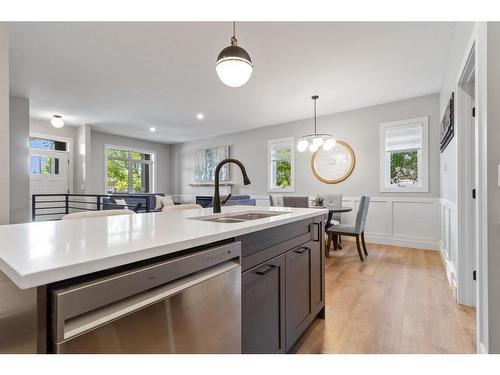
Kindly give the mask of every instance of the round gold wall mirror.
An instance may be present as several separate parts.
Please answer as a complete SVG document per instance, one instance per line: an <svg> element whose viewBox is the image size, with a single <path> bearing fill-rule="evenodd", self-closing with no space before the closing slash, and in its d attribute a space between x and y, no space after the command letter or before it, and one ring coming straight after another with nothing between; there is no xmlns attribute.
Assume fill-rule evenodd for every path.
<svg viewBox="0 0 500 375"><path fill-rule="evenodd" d="M355 166L355 155L351 147L343 141L337 140L336 145L328 151L321 147L313 155L311 161L311 166L314 174L320 181L331 184L334 184L342 182L350 176Z"/></svg>

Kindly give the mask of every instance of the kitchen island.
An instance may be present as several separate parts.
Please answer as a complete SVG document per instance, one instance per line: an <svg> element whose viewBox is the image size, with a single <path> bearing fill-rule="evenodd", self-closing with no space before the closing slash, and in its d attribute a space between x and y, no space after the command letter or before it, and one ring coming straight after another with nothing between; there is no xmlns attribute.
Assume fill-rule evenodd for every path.
<svg viewBox="0 0 500 375"><path fill-rule="evenodd" d="M167 262L215 247L223 247L233 243L238 244L238 268L241 273L239 295L241 299L241 347L234 348L231 352L257 353L284 352L289 350L315 317L324 315L324 283L323 222L328 210L267 207L232 206L223 208L222 214L211 215L211 209L189 210L178 210L166 213L154 213L0 226L0 281L2 300L0 307L0 352L54 352L54 293L62 290L62 296L72 285L86 283L155 264ZM248 220L228 219L223 217L269 212L271 216Z"/></svg>

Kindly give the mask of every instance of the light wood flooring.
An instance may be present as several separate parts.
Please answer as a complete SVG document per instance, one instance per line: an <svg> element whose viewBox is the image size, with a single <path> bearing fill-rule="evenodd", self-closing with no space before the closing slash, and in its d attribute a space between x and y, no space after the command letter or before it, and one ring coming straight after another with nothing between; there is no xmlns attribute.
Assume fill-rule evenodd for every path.
<svg viewBox="0 0 500 375"><path fill-rule="evenodd" d="M475 353L475 309L457 304L448 283L439 253L435 251L424 250L382 245L367 244L369 255L365 262L360 262L353 242L344 241L344 249L332 253L326 262L326 320L316 320L294 348L294 352L301 353Z"/></svg>

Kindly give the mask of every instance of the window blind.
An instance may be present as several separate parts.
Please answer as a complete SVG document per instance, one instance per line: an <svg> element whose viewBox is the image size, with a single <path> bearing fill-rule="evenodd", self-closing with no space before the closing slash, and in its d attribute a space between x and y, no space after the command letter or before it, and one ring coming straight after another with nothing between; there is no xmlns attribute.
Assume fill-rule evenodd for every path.
<svg viewBox="0 0 500 375"><path fill-rule="evenodd" d="M418 123L416 124L407 125L401 126L393 126L385 128L385 152L398 151L412 149L420 149L422 146L422 124Z"/></svg>

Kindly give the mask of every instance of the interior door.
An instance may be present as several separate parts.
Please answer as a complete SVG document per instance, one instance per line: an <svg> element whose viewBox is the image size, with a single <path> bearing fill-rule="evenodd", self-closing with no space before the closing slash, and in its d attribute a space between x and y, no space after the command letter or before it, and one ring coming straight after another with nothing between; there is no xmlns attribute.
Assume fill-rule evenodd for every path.
<svg viewBox="0 0 500 375"><path fill-rule="evenodd" d="M30 189L31 195L36 194L64 194L69 192L69 178L68 167L69 161L68 152L64 151L60 151L37 149L30 149Z"/></svg>

